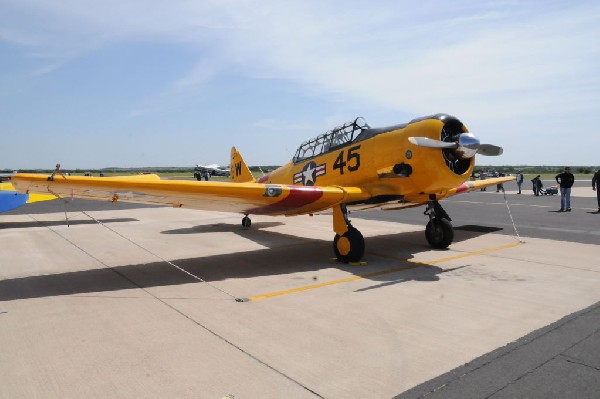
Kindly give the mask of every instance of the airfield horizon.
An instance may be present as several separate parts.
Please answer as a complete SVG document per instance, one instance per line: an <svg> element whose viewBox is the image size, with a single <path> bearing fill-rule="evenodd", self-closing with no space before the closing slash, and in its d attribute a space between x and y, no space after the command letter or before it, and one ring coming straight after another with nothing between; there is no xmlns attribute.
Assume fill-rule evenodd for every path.
<svg viewBox="0 0 600 399"><path fill-rule="evenodd" d="M87 173L91 173L93 177L98 175L103 172L104 177L135 175L143 173L156 173L162 178L172 179L195 180L193 167L188 170L183 170L173 171L163 170L159 167L157 168L124 168L118 171L107 171L99 169L81 170L72 171L67 169L63 171L73 176L83 176ZM530 178L540 175L541 179L553 179L558 172L533 172L523 172L525 181ZM31 173L50 174L54 170L45 170L33 169L31 170L20 170L19 173ZM590 173L574 173L576 180L589 179L593 177L594 172ZM261 171L252 170L256 167L250 167L252 173L257 179L268 173L265 169L264 175ZM211 176L211 180L216 181L230 181L229 177L217 176ZM0 173L12 173L12 171L5 171L0 171Z"/></svg>

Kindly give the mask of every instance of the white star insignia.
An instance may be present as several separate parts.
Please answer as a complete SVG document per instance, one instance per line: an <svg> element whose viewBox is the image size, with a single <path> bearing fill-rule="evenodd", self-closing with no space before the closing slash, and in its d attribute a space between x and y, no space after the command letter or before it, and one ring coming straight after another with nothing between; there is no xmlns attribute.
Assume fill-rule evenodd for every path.
<svg viewBox="0 0 600 399"><path fill-rule="evenodd" d="M306 170L302 172L303 174L304 184L307 185L309 181L310 182L314 184L313 173L314 175L315 168L310 164L309 164Z"/></svg>

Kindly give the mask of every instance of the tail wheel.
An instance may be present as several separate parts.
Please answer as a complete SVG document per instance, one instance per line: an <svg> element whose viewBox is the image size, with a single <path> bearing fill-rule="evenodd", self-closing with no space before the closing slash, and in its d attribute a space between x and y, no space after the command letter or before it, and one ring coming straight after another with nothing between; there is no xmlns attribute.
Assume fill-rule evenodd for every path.
<svg viewBox="0 0 600 399"><path fill-rule="evenodd" d="M452 243L454 235L452 225L450 221L444 218L434 218L427 223L425 234L426 238L430 245L434 248L441 249L445 249Z"/></svg>
<svg viewBox="0 0 600 399"><path fill-rule="evenodd" d="M343 263L355 262L360 261L364 253L365 246L364 239L360 231L352 227L350 227L348 231L342 235L336 234L333 244L335 253L337 260Z"/></svg>

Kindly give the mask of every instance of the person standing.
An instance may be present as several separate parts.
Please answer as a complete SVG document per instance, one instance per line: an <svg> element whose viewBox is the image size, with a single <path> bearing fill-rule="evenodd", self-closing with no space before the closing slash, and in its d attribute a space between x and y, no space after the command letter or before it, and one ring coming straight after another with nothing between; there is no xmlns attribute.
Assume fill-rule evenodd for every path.
<svg viewBox="0 0 600 399"><path fill-rule="evenodd" d="M595 173L592 179L592 186L593 190L597 192L598 212L599 214L600 212L600 169L598 169Z"/></svg>
<svg viewBox="0 0 600 399"><path fill-rule="evenodd" d="M557 182L560 186L561 198L561 207L559 212L564 212L562 211L571 212L571 207L570 200L571 188L574 183L574 177L570 170L570 167L565 167L564 172L557 174L555 178Z"/></svg>
<svg viewBox="0 0 600 399"><path fill-rule="evenodd" d="M516 180L516 181L518 188L518 193L516 194L521 194L521 186L523 182L524 178L523 173L522 175L521 171L517 171Z"/></svg>
<svg viewBox="0 0 600 399"><path fill-rule="evenodd" d="M496 192L502 191L504 194L505 190L503 186L503 183L498 183ZM505 174L503 173L499 173L497 177L505 177Z"/></svg>
<svg viewBox="0 0 600 399"><path fill-rule="evenodd" d="M481 171L480 174L480 180L485 180L486 178L486 176L487 172ZM482 191L486 191L486 187L483 187L479 190Z"/></svg>
<svg viewBox="0 0 600 399"><path fill-rule="evenodd" d="M540 178L540 175L538 175L532 179L533 191L535 196L539 196L540 195L540 191L543 185Z"/></svg>

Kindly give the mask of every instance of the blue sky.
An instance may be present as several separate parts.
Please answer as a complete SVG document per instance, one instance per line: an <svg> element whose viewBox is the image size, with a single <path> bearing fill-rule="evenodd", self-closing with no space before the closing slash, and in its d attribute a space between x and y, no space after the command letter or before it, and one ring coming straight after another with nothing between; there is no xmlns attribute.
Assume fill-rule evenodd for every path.
<svg viewBox="0 0 600 399"><path fill-rule="evenodd" d="M301 142L361 115L375 128L400 123L416 117L442 112L458 116L482 142L504 146L505 155L478 159L479 164L600 165L600 128L596 116L600 108L600 3L596 1L267 1L176 1L0 0L0 168L52 168L58 161L66 168L173 166L216 163L227 164L231 146L235 145L250 164L284 164Z"/></svg>

